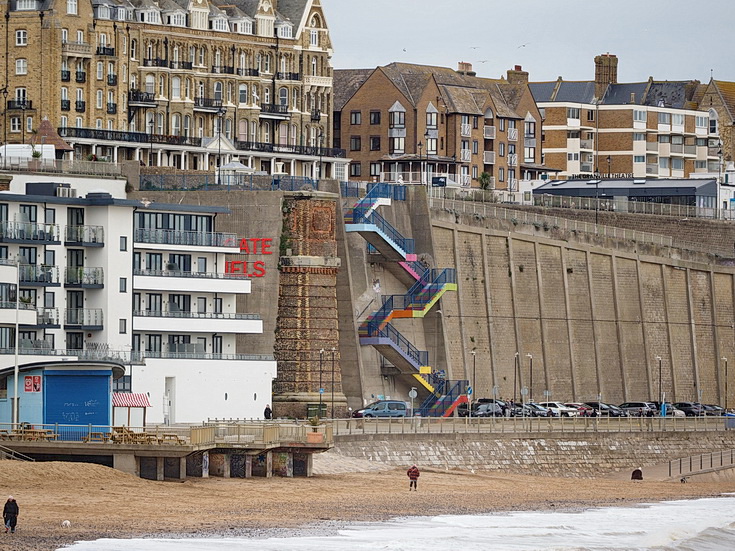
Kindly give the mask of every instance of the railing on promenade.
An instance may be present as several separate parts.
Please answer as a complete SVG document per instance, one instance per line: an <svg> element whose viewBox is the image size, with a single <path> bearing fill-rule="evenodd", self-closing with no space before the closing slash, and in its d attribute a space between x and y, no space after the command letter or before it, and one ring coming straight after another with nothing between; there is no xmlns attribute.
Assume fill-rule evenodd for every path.
<svg viewBox="0 0 735 551"><path fill-rule="evenodd" d="M335 436L352 435L389 434L445 434L540 433L635 433L658 432L688 432L723 431L727 429L724 417L688 417L684 418L670 417L661 418L633 417L618 418L598 417L557 417L551 418L529 417L397 417L395 418L364 418L336 419L331 422Z"/></svg>
<svg viewBox="0 0 735 551"><path fill-rule="evenodd" d="M670 477L695 474L699 472L721 469L735 466L735 449L722 450L685 458L680 458L675 460L669 461L668 473Z"/></svg>

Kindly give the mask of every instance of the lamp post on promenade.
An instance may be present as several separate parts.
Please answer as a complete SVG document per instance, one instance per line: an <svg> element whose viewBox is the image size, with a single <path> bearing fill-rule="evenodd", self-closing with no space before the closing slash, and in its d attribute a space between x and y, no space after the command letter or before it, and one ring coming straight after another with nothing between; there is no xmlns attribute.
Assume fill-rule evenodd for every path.
<svg viewBox="0 0 735 551"><path fill-rule="evenodd" d="M222 130L223 118L226 113L226 109L224 107L220 107L216 113L218 122L217 132L218 140L218 146L217 169L217 185L221 185L221 169L222 165L221 158L221 136Z"/></svg>
<svg viewBox="0 0 735 551"><path fill-rule="evenodd" d="M476 392L476 350L472 349L470 352L473 358L473 375L471 388L473 393ZM468 408L468 416L471 417L472 411L472 406L471 399L472 398L468 397L469 401Z"/></svg>
<svg viewBox="0 0 735 551"><path fill-rule="evenodd" d="M661 404L663 403L662 382L662 357L657 355L656 358L659 367L658 386L658 394L659 400Z"/></svg>
<svg viewBox="0 0 735 551"><path fill-rule="evenodd" d="M423 144L420 140L417 145L417 146L419 153L419 180L422 185L423 183L423 177L422 158Z"/></svg>
<svg viewBox="0 0 735 551"><path fill-rule="evenodd" d="M335 347L332 347L331 352L332 353L331 360L331 415L333 419L335 418L334 409L334 394L335 364Z"/></svg>
<svg viewBox="0 0 735 551"><path fill-rule="evenodd" d="M526 355L529 359L530 382L529 391L529 401L533 402L533 355L529 353Z"/></svg>
<svg viewBox="0 0 735 551"><path fill-rule="evenodd" d="M513 402L515 403L516 399L517 385L517 377L519 369L519 352L515 352L514 363L514 372L513 395Z"/></svg>
<svg viewBox="0 0 735 551"><path fill-rule="evenodd" d="M725 411L727 414L728 406L728 357L723 357L721 358L724 363L724 375L725 373L724 382L725 397L724 401Z"/></svg>
<svg viewBox="0 0 735 551"><path fill-rule="evenodd" d="M321 417L322 407L322 367L323 361L324 349L320 349L319 354L319 407L317 417Z"/></svg>

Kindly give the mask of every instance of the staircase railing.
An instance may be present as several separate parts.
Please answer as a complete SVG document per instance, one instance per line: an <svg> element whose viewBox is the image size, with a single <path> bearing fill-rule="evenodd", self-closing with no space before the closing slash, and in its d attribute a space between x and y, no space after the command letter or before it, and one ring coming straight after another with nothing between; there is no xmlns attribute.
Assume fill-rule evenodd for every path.
<svg viewBox="0 0 735 551"><path fill-rule="evenodd" d="M421 405L417 412L422 416L427 416L438 417L444 415L460 396L466 394L468 384L468 380L459 380L457 381L445 381L435 385L436 392L428 396Z"/></svg>
<svg viewBox="0 0 735 551"><path fill-rule="evenodd" d="M388 324L371 337L387 338L393 342L412 362L416 368L423 366L428 364L428 351L421 351L415 346L390 324Z"/></svg>
<svg viewBox="0 0 735 551"><path fill-rule="evenodd" d="M378 213L367 208L361 207L352 208L352 221L347 223L358 224L363 223L375 226L400 248L404 253L409 254L414 253L414 240L406 238Z"/></svg>

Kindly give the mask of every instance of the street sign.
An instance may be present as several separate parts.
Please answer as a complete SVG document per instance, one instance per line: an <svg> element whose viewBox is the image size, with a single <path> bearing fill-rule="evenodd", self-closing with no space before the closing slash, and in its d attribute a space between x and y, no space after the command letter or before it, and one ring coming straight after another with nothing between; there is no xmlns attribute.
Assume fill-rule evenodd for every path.
<svg viewBox="0 0 735 551"><path fill-rule="evenodd" d="M320 394L323 394L324 392L324 388L320 388L319 391Z"/></svg>
<svg viewBox="0 0 735 551"><path fill-rule="evenodd" d="M415 388L413 386L407 395L412 399L415 399L417 396L417 392Z"/></svg>
<svg viewBox="0 0 735 551"><path fill-rule="evenodd" d="M472 395L473 391L472 387L470 386L468 386L467 389L467 395Z"/></svg>

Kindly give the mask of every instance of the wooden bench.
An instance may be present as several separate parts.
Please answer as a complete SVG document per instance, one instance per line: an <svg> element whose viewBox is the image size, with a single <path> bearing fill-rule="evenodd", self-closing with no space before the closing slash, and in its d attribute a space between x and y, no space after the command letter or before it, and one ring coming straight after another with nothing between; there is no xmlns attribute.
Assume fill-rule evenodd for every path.
<svg viewBox="0 0 735 551"><path fill-rule="evenodd" d="M111 437L111 433L103 432L91 432L81 440L85 442L107 442Z"/></svg>
<svg viewBox="0 0 735 551"><path fill-rule="evenodd" d="M168 444L185 445L187 441L176 434L170 433L165 433L160 435L159 439L159 443L164 444Z"/></svg>

